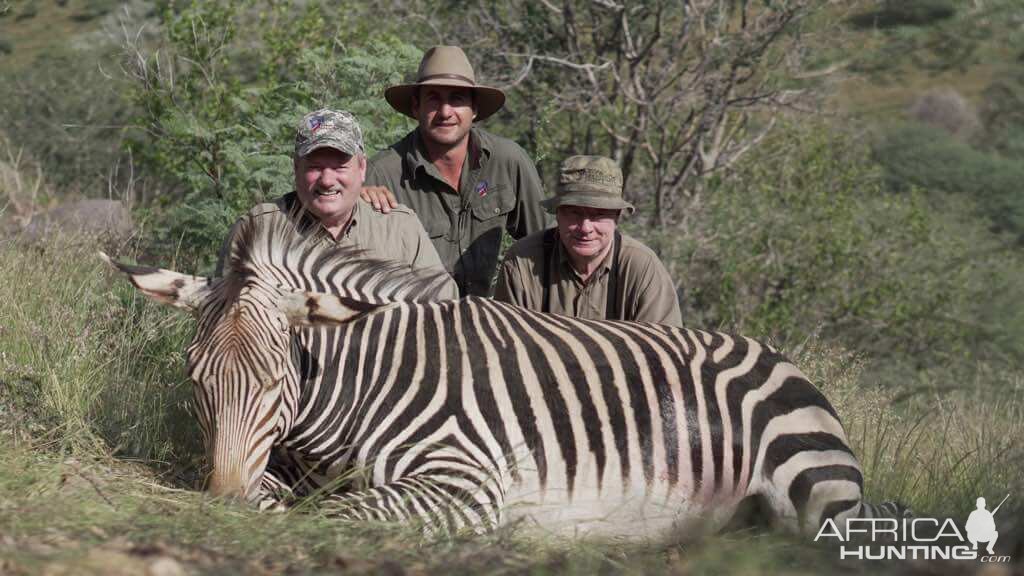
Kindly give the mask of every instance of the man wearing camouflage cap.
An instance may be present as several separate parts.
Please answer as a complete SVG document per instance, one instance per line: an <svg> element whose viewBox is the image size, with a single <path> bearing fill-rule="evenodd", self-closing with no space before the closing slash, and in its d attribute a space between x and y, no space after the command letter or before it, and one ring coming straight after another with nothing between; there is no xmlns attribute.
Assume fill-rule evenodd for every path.
<svg viewBox="0 0 1024 576"><path fill-rule="evenodd" d="M674 285L667 271L653 251L634 239L616 230L621 211L632 213L635 207L623 199L623 180L621 170L612 159L596 156L573 156L562 162L555 196L542 202L543 207L556 215L557 226L531 235L513 244L499 270L495 299L532 309L590 319L615 319L682 326L681 313Z"/></svg>
<svg viewBox="0 0 1024 576"><path fill-rule="evenodd" d="M323 242L353 246L366 250L370 256L406 263L414 269L429 271L445 271L440 259L415 213L400 204L385 215L362 202L358 202L366 172L366 161L361 130L355 118L349 112L321 109L305 115L297 125L293 161L295 190L271 203L259 204L241 219L286 217L294 226L295 233ZM238 229L237 222L222 249L218 275ZM457 289L450 277L441 298L457 298Z"/></svg>
<svg viewBox="0 0 1024 576"><path fill-rule="evenodd" d="M461 49L454 46L434 46L423 56L415 82L388 87L384 98L397 111L418 121L418 126L405 137L371 159L364 196L380 209L386 212L396 197L416 212L447 269L453 274L462 295L489 295L505 232L517 239L544 228L546 219L538 203L543 196L541 182L533 162L522 148L512 141L487 132L476 125L501 109L505 101L505 94L497 89L477 84L472 66ZM385 187L394 195L380 194Z"/></svg>

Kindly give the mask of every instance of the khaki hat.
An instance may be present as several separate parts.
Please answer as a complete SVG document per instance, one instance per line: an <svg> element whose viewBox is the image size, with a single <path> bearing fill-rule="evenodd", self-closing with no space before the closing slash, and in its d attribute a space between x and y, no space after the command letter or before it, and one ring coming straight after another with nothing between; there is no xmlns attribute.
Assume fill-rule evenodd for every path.
<svg viewBox="0 0 1024 576"><path fill-rule="evenodd" d="M475 101L477 108L476 121L482 121L503 107L506 95L499 89L476 84L474 70L462 49L456 46L435 46L426 51L421 61L415 82L411 84L404 84L392 86L386 89L384 95L386 100L396 111L415 119L412 109L412 99L420 86L431 85L451 87L464 87L472 89L475 93Z"/></svg>
<svg viewBox="0 0 1024 576"><path fill-rule="evenodd" d="M621 170L616 162L610 158L599 156L572 156L561 163L555 196L542 201L541 205L550 213L555 213L559 206L566 205L605 209L615 209L626 210L629 215L635 211L635 207L623 199L623 178Z"/></svg>
<svg viewBox="0 0 1024 576"><path fill-rule="evenodd" d="M321 109L307 114L301 119L296 128L295 146L294 153L296 158L304 157L317 149L326 148L333 148L351 156L363 153L364 148L361 130L354 116L348 112L325 109Z"/></svg>

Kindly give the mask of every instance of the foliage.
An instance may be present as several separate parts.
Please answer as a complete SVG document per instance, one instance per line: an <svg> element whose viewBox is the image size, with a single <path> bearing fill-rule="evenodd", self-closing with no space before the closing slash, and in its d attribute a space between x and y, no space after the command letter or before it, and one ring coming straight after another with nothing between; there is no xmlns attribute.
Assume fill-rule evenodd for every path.
<svg viewBox="0 0 1024 576"><path fill-rule="evenodd" d="M494 121L526 144L542 162L541 171L552 175L559 160L571 154L601 154L614 158L622 166L628 192L646 219L665 226L687 209L685 199L699 191L707 178L731 165L760 142L774 124L764 118L795 102L797 93L783 89L784 80L803 63L800 55L811 36L802 34L806 21L822 11L827 3L820 0L787 0L779 2L704 2L680 4L659 0L628 7L614 2L568 1L559 5L520 0L465 6L463 2L447 1L439 11L434 2L412 2L411 12L443 31L443 42L468 46L479 76L512 89L507 108Z"/></svg>
<svg viewBox="0 0 1024 576"><path fill-rule="evenodd" d="M883 0L876 9L856 15L850 19L852 25L863 28L890 28L902 26L925 26L955 16L957 7L953 0Z"/></svg>
<svg viewBox="0 0 1024 576"><path fill-rule="evenodd" d="M131 68L135 82L134 99L142 113L138 122L147 128L147 137L135 149L145 168L168 179L178 192L166 195L158 206L159 235L164 246L180 246L208 267L231 222L254 204L290 191L293 178L290 159L295 123L305 112L326 106L352 110L362 123L369 150L388 144L409 126L389 110L380 95L384 86L401 78L402 72L415 67L420 52L395 37L379 32L361 44L358 37L349 34L347 12L328 15L327 8L318 3L253 1L229 4L199 0L181 8L170 2L163 12L164 44L158 51L136 46Z"/></svg>
<svg viewBox="0 0 1024 576"><path fill-rule="evenodd" d="M1001 76L986 87L982 95L981 114L986 131L985 140L979 144L983 149L996 151L1003 155L1016 160L1024 159L1024 74L1014 71Z"/></svg>
<svg viewBox="0 0 1024 576"><path fill-rule="evenodd" d="M1019 12L1019 3L1015 0L991 0L982 4L968 0L886 0L874 10L851 17L848 22L855 28L869 28L876 31L872 38L872 50L856 49L851 67L855 71L872 73L875 81L901 82L909 65L915 69L934 74L955 70L964 71L987 56L984 49L1007 43L1015 34L1014 27L1011 23Z"/></svg>
<svg viewBox="0 0 1024 576"><path fill-rule="evenodd" d="M988 312L1014 310L1015 293L1024 273L1024 262L998 238L970 220L969 201L959 197L944 198L948 206L915 192L896 196L885 191L881 171L870 161L866 147L822 124L788 126L753 155L678 227L663 234L640 233L659 250L681 285L684 321L695 326L719 327L791 345L815 334L868 355L876 362L916 369L974 358L1016 365L1024 356L1020 312L1001 318Z"/></svg>
<svg viewBox="0 0 1024 576"><path fill-rule="evenodd" d="M101 62L111 56L111 48L101 43L94 48L84 49L58 48L43 56L33 65L6 75L0 86L0 124L12 142L23 148L42 166L49 182L60 196L79 195L94 196L108 192L108 184L121 185L115 168L122 159L122 142L126 123L131 113L130 104L122 94L124 83L104 73Z"/></svg>
<svg viewBox="0 0 1024 576"><path fill-rule="evenodd" d="M932 190L943 190L969 196L976 202L981 213L989 218L1000 229L1024 239L1024 196L1019 195L1020 184L1024 179L1024 167L1018 161L979 151L952 137L947 132L932 127L915 124L904 124L893 128L875 145L874 156L885 167L887 180L891 188L900 189L918 186Z"/></svg>
<svg viewBox="0 0 1024 576"><path fill-rule="evenodd" d="M102 17L109 13L117 7L119 3L117 0L85 0L82 5L76 12L71 15L72 20L80 22L87 22Z"/></svg>

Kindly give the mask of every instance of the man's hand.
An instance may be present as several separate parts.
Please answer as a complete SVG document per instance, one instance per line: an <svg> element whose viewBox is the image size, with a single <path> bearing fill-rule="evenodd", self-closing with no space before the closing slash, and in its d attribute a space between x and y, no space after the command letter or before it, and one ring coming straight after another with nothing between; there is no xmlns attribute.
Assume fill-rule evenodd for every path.
<svg viewBox="0 0 1024 576"><path fill-rule="evenodd" d="M372 204L374 209L385 214L389 213L391 209L397 207L398 203L395 197L388 188L380 186L363 186L361 194L361 199Z"/></svg>

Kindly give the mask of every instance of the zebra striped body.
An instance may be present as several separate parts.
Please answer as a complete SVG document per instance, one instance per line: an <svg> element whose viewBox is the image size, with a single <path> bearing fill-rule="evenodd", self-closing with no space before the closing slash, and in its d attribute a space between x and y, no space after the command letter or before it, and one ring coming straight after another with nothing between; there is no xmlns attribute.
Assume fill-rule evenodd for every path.
<svg viewBox="0 0 1024 576"><path fill-rule="evenodd" d="M862 500L862 476L834 409L797 369L776 351L751 339L716 333L626 322L594 321L543 314L484 299L412 302L410 294L428 295L437 280L375 272L382 264L290 242L277 225L269 237L256 226L243 241L224 280L210 281L158 270L122 268L145 293L166 301L191 290L201 325L188 356L212 459L214 491L264 502L329 491L327 506L344 519L425 520L430 527L488 529L520 518L558 532L628 536L688 535L720 529L747 497L760 500L780 526L815 531L824 518L875 514ZM161 277L176 294L154 289ZM218 466L233 473L218 475Z"/></svg>

